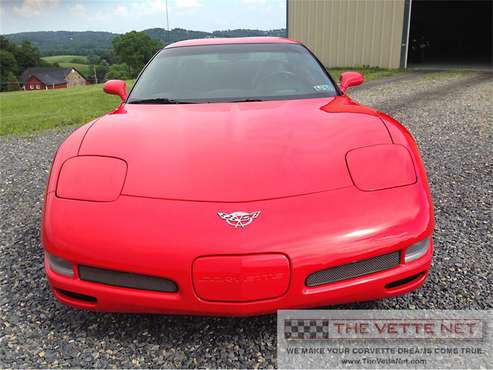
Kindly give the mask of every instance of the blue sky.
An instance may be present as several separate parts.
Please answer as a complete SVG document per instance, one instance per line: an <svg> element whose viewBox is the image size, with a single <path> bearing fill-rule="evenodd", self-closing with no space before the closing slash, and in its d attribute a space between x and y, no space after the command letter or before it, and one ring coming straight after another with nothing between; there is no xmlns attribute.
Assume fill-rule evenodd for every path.
<svg viewBox="0 0 493 370"><path fill-rule="evenodd" d="M120 33L129 31L165 26L165 0L0 0L0 34L30 31L49 31L64 30L83 31L87 30L98 31L107 31ZM170 28L182 28L207 31L239 28L272 29L285 27L286 13L286 0L168 0L169 18Z"/></svg>

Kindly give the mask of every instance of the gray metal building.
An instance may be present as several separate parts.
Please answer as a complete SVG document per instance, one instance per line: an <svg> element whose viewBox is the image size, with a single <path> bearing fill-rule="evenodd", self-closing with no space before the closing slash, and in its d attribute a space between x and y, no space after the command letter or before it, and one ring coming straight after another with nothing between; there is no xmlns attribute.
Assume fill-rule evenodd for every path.
<svg viewBox="0 0 493 370"><path fill-rule="evenodd" d="M287 0L287 21L288 37L302 42L310 48L326 66L367 66L387 68L405 68L409 65L432 65L491 64L491 0L476 1L384 0Z"/></svg>

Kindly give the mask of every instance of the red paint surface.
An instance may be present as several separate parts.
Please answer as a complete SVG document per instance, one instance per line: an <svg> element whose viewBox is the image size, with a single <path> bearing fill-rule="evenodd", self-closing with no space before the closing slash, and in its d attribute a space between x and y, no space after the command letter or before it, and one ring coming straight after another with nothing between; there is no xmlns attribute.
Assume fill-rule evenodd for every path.
<svg viewBox="0 0 493 370"><path fill-rule="evenodd" d="M182 105L125 105L126 113L108 116L101 120L88 131L80 150L80 155L102 155L125 159L128 164L128 174L122 194L168 199L238 202L292 196L335 189L353 185L345 164L345 155L352 148L392 142L383 122L378 117L349 113L332 114L320 107L325 107L332 101L346 97L331 98L251 103L225 103Z"/></svg>
<svg viewBox="0 0 493 370"><path fill-rule="evenodd" d="M340 76L340 87L342 92L344 92L350 87L352 87L360 85L364 82L364 78L362 74L358 72L348 71L350 72L343 72Z"/></svg>
<svg viewBox="0 0 493 370"><path fill-rule="evenodd" d="M210 256L197 258L193 264L193 284L197 296L204 300L211 301L236 302L261 300L280 297L288 290L290 274L290 267L288 258L281 254L253 254L249 255Z"/></svg>
<svg viewBox="0 0 493 370"><path fill-rule="evenodd" d="M126 82L121 80L109 80L104 83L103 88L104 92L109 94L116 95L120 97L122 101L126 100L127 96L126 89Z"/></svg>
<svg viewBox="0 0 493 370"><path fill-rule="evenodd" d="M275 37L243 37L239 38L217 38L197 39L185 40L170 44L166 48L190 46L210 45L225 44L253 43L296 43L296 42L285 38Z"/></svg>
<svg viewBox="0 0 493 370"><path fill-rule="evenodd" d="M348 168L355 186L360 190L369 191L388 189L394 187L410 185L416 183L416 174L413 161L408 150L403 145L387 144L382 145L375 145L351 150L347 153L346 158Z"/></svg>
<svg viewBox="0 0 493 370"><path fill-rule="evenodd" d="M312 288L305 286L305 279L313 272L406 248L430 235L433 229L433 210L425 172L415 143L408 131L392 118L351 101L346 95L333 98L283 101L184 105L121 105L117 112L84 126L72 134L58 150L49 179L42 224L43 244L47 251L74 263L173 279L179 287L178 293L162 293L115 287L79 280L76 267L74 278L63 277L46 268L51 287L93 296L98 302L91 304L65 297L56 290L55 296L64 303L77 307L102 311L232 315L250 315L272 312L281 308L310 307L389 297L411 291L423 284L431 263L432 247L423 258L382 272ZM118 158L128 164L125 181L120 194L114 201L100 202L63 199L56 196L58 175L63 162L78 156L100 156ZM245 255L263 255L289 259L289 287L282 293L286 279L268 279L260 285L249 280L256 265L261 273L268 265L243 259ZM217 213L262 211L251 224L243 228L230 227ZM195 287L194 274L234 274L241 283L235 287L227 284L202 282ZM376 146L398 147L396 160L390 167L375 162L383 153L369 149L356 149ZM423 272L423 277L397 288L387 289L384 285ZM106 172L101 162L85 169L93 184L101 180L96 173ZM415 182L399 187L409 174L409 164L403 153L407 153L415 168ZM69 179L66 184L58 185L84 192L91 186ZM348 155L359 175L355 186L345 161ZM357 187L358 181L370 188L391 184L387 190L364 191ZM286 263L276 262L269 267L286 271Z"/></svg>
<svg viewBox="0 0 493 370"><path fill-rule="evenodd" d="M99 201L106 202L115 200L120 196L125 179L127 168L126 163L119 159L107 157L95 156L80 156L70 158L64 163L59 175L56 195L61 198L77 200Z"/></svg>

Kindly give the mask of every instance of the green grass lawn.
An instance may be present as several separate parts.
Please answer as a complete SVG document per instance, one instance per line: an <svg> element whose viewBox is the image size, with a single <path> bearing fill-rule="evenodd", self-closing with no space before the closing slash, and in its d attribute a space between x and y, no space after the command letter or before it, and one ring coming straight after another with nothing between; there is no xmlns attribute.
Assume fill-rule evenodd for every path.
<svg viewBox="0 0 493 370"><path fill-rule="evenodd" d="M83 60L85 64L88 64L88 60L86 56L74 55L54 55L56 56L52 56L42 57L42 59L50 63L71 63L74 58L81 59Z"/></svg>
<svg viewBox="0 0 493 370"><path fill-rule="evenodd" d="M92 72L89 69L88 60L86 56L72 55L58 55L54 56L50 56L41 58L46 62L53 63L57 63L63 68L76 68L84 77L88 78Z"/></svg>
<svg viewBox="0 0 493 370"><path fill-rule="evenodd" d="M102 84L57 90L27 91L0 93L0 136L12 134L19 134L23 135L50 128L83 124L114 109L119 103L119 97L106 94L102 91ZM134 81L127 81L127 89L131 85Z"/></svg>

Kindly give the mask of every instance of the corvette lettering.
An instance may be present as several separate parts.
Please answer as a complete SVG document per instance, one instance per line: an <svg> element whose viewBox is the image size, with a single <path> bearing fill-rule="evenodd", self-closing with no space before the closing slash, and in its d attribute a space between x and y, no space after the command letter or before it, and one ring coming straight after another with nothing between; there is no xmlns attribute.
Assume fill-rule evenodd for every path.
<svg viewBox="0 0 493 370"><path fill-rule="evenodd" d="M199 280L203 282L212 283L232 284L245 283L262 282L285 279L286 275L282 273L264 273L262 274L234 275L229 275L219 276L215 275L211 276L206 275L201 277Z"/></svg>

